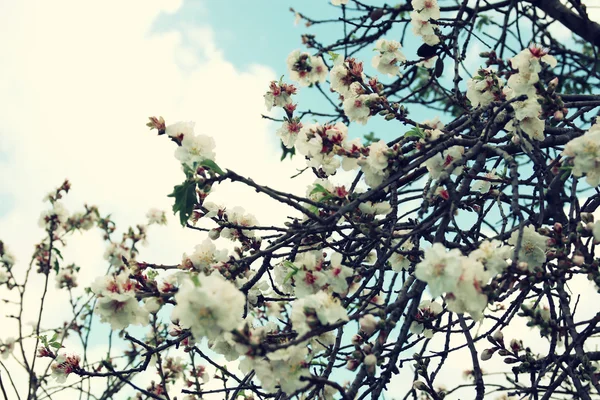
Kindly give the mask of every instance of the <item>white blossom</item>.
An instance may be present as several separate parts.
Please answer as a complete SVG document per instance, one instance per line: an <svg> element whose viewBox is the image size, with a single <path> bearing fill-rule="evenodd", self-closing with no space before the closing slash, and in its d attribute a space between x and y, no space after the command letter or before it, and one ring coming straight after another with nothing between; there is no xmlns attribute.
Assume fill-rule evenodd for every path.
<svg viewBox="0 0 600 400"><path fill-rule="evenodd" d="M431 19L438 20L440 17L440 9L437 0L412 0L411 2L413 9L417 11L422 19Z"/></svg>
<svg viewBox="0 0 600 400"><path fill-rule="evenodd" d="M440 243L434 243L432 247L425 249L423 261L416 265L415 270L415 277L420 280L427 282L432 296L436 297L445 292L454 290L462 273L461 259L463 258L462 253L457 249L453 249L449 251Z"/></svg>
<svg viewBox="0 0 600 400"><path fill-rule="evenodd" d="M175 150L175 156L183 165L187 165L191 168L194 168L194 164L207 160L214 160L215 156L214 150L215 146L214 138L204 135L185 135L180 146Z"/></svg>
<svg viewBox="0 0 600 400"><path fill-rule="evenodd" d="M527 263L529 270L532 270L536 267L541 267L546 261L546 254L548 237L539 234L533 226L529 225L524 228L522 238L520 250L518 254L518 261ZM516 246L519 236L519 230L515 230L508 241L511 245Z"/></svg>
<svg viewBox="0 0 600 400"><path fill-rule="evenodd" d="M96 303L95 311L100 317L102 322L108 322L113 330L124 329L132 324L137 325L143 325L148 323L148 312L140 306L136 297L136 283L128 278L129 272L125 271L115 276L110 275L98 277L91 285L91 289L96 295L98 299Z"/></svg>
<svg viewBox="0 0 600 400"><path fill-rule="evenodd" d="M379 99L379 95L372 93L370 94L366 94L360 95L356 97L350 97L344 100L343 105L344 111L347 117L352 121L364 125L366 124L370 116L371 112L370 105Z"/></svg>
<svg viewBox="0 0 600 400"><path fill-rule="evenodd" d="M585 174L587 183L591 186L595 187L600 185L600 122L596 122L585 134L569 141L565 146L563 153L566 157L571 157L573 161L573 165L572 172L575 177L580 177Z"/></svg>
<svg viewBox="0 0 600 400"><path fill-rule="evenodd" d="M323 291L319 291L318 293L310 295L294 301L291 314L292 324L295 330L301 335L305 334L318 326L325 326L333 324L339 321L348 321L348 316L345 308L340 304L339 300L335 298Z"/></svg>
<svg viewBox="0 0 600 400"><path fill-rule="evenodd" d="M191 121L182 121L170 125L166 127L165 131L168 136L171 137L177 138L181 136L185 137L186 136L194 136L194 131L195 123Z"/></svg>
<svg viewBox="0 0 600 400"><path fill-rule="evenodd" d="M171 319L179 322L182 327L191 329L194 338L198 340L204 337L215 339L224 333L236 329L242 321L242 314L246 301L244 296L231 282L227 281L218 274L214 274L207 276L199 274L196 283L192 279L184 280L175 296L176 305L171 314Z"/></svg>
<svg viewBox="0 0 600 400"><path fill-rule="evenodd" d="M390 76L395 76L399 75L399 64L405 63L406 58L402 52L400 52L401 44L394 40L379 39L376 43L375 50L379 52L372 58L372 64L380 73L389 75Z"/></svg>

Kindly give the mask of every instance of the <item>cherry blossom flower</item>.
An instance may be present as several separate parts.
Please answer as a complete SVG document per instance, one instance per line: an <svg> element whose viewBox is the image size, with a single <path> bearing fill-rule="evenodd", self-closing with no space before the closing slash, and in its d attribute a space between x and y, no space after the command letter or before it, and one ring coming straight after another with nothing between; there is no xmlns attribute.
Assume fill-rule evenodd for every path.
<svg viewBox="0 0 600 400"><path fill-rule="evenodd" d="M181 121L167 126L165 132L170 137L177 138L181 140L186 136L193 136L194 132L195 122L189 121Z"/></svg>
<svg viewBox="0 0 600 400"><path fill-rule="evenodd" d="M372 65L381 73L391 76L395 76L399 75L399 64L405 63L406 59L403 53L399 51L401 47L400 43L394 40L379 39L376 43L375 50L380 53L374 56L372 60Z"/></svg>
<svg viewBox="0 0 600 400"><path fill-rule="evenodd" d="M79 369L80 356L75 355L67 356L64 354L59 354L56 358L51 366L52 373L52 377L56 380L57 383L64 383L70 373Z"/></svg>
<svg viewBox="0 0 600 400"><path fill-rule="evenodd" d="M185 135L179 147L175 150L175 157L184 165L194 168L194 164L199 163L205 160L214 160L215 156L214 150L215 146L214 138L204 135Z"/></svg>
<svg viewBox="0 0 600 400"><path fill-rule="evenodd" d="M562 154L573 159L573 165L572 172L575 177L580 177L585 174L587 183L591 186L595 187L600 185L600 121L598 121L583 135L569 141L566 146Z"/></svg>
<svg viewBox="0 0 600 400"><path fill-rule="evenodd" d="M272 81L269 87L269 91L264 95L266 108L269 112L274 107L284 107L292 102L291 96L297 93L297 89L292 85L288 85L282 82Z"/></svg>
<svg viewBox="0 0 600 400"><path fill-rule="evenodd" d="M4 341L0 339L0 357L3 359L7 359L12 353L14 349L16 343L14 338L10 337L4 340Z"/></svg>
<svg viewBox="0 0 600 400"><path fill-rule="evenodd" d="M379 99L379 95L372 93L370 94L364 94L353 98L351 97L344 100L343 105L344 111L346 115L351 121L356 122L365 126L371 114L371 105Z"/></svg>
<svg viewBox="0 0 600 400"><path fill-rule="evenodd" d="M416 10L423 19L432 19L436 20L440 18L440 9L437 0L412 0L411 3L414 10Z"/></svg>
<svg viewBox="0 0 600 400"><path fill-rule="evenodd" d="M140 306L136 298L136 285L135 281L129 279L129 273L125 271L115 276L111 275L98 277L91 285L91 288L98 298L95 309L96 314L100 316L102 322L108 322L113 330L124 329L132 324L143 325L148 323L148 313L144 308Z"/></svg>
<svg viewBox="0 0 600 400"><path fill-rule="evenodd" d="M461 261L463 256L459 249L453 249L449 251L440 243L434 243L432 247L425 249L423 261L416 265L415 270L415 277L420 280L427 282L432 296L436 297L445 292L454 290L459 280L462 273Z"/></svg>
<svg viewBox="0 0 600 400"><path fill-rule="evenodd" d="M299 133L303 126L301 122L298 119L294 118L283 122L281 127L276 131L277 136L279 136L283 144L288 148L293 148Z"/></svg>
<svg viewBox="0 0 600 400"><path fill-rule="evenodd" d="M219 274L214 274L207 276L199 274L196 283L189 279L184 280L175 296L176 305L171 314L171 319L179 322L182 327L191 329L194 338L198 340L204 337L215 339L224 333L236 329L242 321L242 313L246 301L244 296L231 282L227 281Z"/></svg>
<svg viewBox="0 0 600 400"><path fill-rule="evenodd" d="M287 57L287 65L291 80L298 82L301 86L307 86L319 82L323 82L327 79L328 70L322 58L313 56L305 52L301 52L300 50L295 50Z"/></svg>
<svg viewBox="0 0 600 400"><path fill-rule="evenodd" d="M429 323L433 320L443 311L443 307L438 303L434 301L426 300L420 303L418 308L417 313L414 317L413 321L410 326L410 330L413 334L418 335L423 334L427 338L431 338L433 335L433 329L426 329L425 325Z"/></svg>
<svg viewBox="0 0 600 400"><path fill-rule="evenodd" d="M228 259L227 254L227 250L218 250L213 242L209 239L205 239L202 243L196 246L194 252L189 256L184 253L181 265L185 269L191 269L209 275L212 271L212 267L215 265Z"/></svg>
<svg viewBox="0 0 600 400"><path fill-rule="evenodd" d="M527 263L528 269L532 271L536 267L541 267L546 261L546 254L548 237L539 234L533 226L529 225L524 228L520 249L518 255L518 261ZM515 230L508 241L511 245L516 246L519 236L519 230Z"/></svg>
<svg viewBox="0 0 600 400"><path fill-rule="evenodd" d="M165 225L167 224L167 221L166 216L164 211L155 208L151 208L146 215L148 219L148 225L152 224Z"/></svg>
<svg viewBox="0 0 600 400"><path fill-rule="evenodd" d="M306 333L319 326L326 326L340 321L348 321L348 317L346 309L340 304L339 300L334 298L323 290L319 292L296 300L292 306L291 318L293 327L301 335Z"/></svg>
<svg viewBox="0 0 600 400"><path fill-rule="evenodd" d="M339 253L336 252L331 255L330 262L330 266L326 274L328 279L327 283L328 283L331 290L335 293L342 294L348 291L348 285L347 278L353 277L353 270L350 268L342 264L342 260L343 256Z"/></svg>

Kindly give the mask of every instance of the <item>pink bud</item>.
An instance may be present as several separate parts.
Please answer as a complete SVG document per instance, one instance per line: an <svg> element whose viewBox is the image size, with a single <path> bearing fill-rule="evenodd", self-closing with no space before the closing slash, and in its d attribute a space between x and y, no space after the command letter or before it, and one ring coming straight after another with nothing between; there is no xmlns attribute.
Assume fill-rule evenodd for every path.
<svg viewBox="0 0 600 400"><path fill-rule="evenodd" d="M561 120L564 118L564 115L562 111L561 110L557 110L556 112L555 110L554 117L555 119L560 121Z"/></svg>
<svg viewBox="0 0 600 400"><path fill-rule="evenodd" d="M360 329L368 336L369 336L375 331L377 326L377 322L376 318L372 315L368 314L364 316L359 320Z"/></svg>

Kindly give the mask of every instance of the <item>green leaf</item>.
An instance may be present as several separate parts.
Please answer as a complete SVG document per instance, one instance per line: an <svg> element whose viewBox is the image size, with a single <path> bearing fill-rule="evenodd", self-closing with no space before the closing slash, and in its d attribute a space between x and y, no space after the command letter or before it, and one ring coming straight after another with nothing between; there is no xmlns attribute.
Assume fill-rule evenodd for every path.
<svg viewBox="0 0 600 400"><path fill-rule="evenodd" d="M59 249L55 247L53 247L53 250L62 261L63 259L63 257Z"/></svg>
<svg viewBox="0 0 600 400"><path fill-rule="evenodd" d="M369 133L364 135L365 142L365 146L368 146L372 143L379 141L380 139L376 137L375 136L374 132L369 132Z"/></svg>
<svg viewBox="0 0 600 400"><path fill-rule="evenodd" d="M293 147L290 149L288 149L281 141L282 155L279 161L283 161L289 153L290 157L291 160L295 154L295 147Z"/></svg>
<svg viewBox="0 0 600 400"><path fill-rule="evenodd" d="M173 193L169 194L168 197L175 197L175 202L173 206L173 211L175 215L179 212L180 221L183 227L184 226L193 212L194 207L197 203L197 198L195 190L197 183L187 179L183 184L174 187Z"/></svg>
<svg viewBox="0 0 600 400"><path fill-rule="evenodd" d="M221 175L223 175L226 173L212 160L211 160L208 159L201 162L200 165L204 167L208 167L211 170Z"/></svg>
<svg viewBox="0 0 600 400"><path fill-rule="evenodd" d="M314 189L310 192L310 195L312 195L316 193L320 193L329 194L329 191L319 184L315 184L315 185Z"/></svg>
<svg viewBox="0 0 600 400"><path fill-rule="evenodd" d="M53 342L48 345L51 347L52 347L56 349L59 349L63 346L59 343L57 342Z"/></svg>
<svg viewBox="0 0 600 400"><path fill-rule="evenodd" d="M336 60L340 55L332 51L329 51L328 53L329 57L330 55L331 61L335 62Z"/></svg>
<svg viewBox="0 0 600 400"><path fill-rule="evenodd" d="M415 127L405 133L404 137L418 137L422 139L425 138L425 134L423 130L422 129L418 127Z"/></svg>

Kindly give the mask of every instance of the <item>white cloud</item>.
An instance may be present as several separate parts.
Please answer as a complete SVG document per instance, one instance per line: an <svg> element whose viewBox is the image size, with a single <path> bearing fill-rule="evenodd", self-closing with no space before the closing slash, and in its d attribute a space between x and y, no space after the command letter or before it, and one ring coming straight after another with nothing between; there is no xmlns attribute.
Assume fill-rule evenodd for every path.
<svg viewBox="0 0 600 400"><path fill-rule="evenodd" d="M168 121L195 120L197 132L213 136L217 144L217 160L220 165L281 190L303 193L309 177L289 180L302 161L279 163L280 149L274 138L275 126L260 117L264 107L262 96L275 74L266 66L254 65L243 71L236 68L215 45L212 27L184 27L185 43L180 33L153 33L148 30L160 12L174 12L180 5L178 1L121 2L114 0L93 3L72 0L56 2L32 1L0 4L0 21L4 33L0 38L3 60L0 70L0 149L7 158L0 158L1 194L10 194L14 205L0 220L0 237L17 256L17 274L25 270L34 245L44 236L37 223L44 195L68 177L74 186L66 201L70 211L79 210L84 202L98 205L104 214L111 213L120 228L145 221L145 214L150 207L163 208L170 215L171 199L165 197L184 177L173 155L175 147L166 137L158 137L145 126L148 115L163 115ZM151 230L148 248L142 250L141 259L163 263L174 263L204 238L204 234L183 231L172 217L170 227ZM286 209L239 185L224 185L216 189L215 200L231 206L242 205L262 222L283 221ZM77 262L83 269L80 279L82 285L103 274L106 266L102 259L103 247L99 234L74 235L65 253L67 259ZM65 294L51 296L42 325L59 324L68 317L64 312ZM25 312L25 322L35 319L42 278L35 275ZM15 321L6 319L3 304L0 321L10 327L0 334L3 338L14 335ZM0 299L10 295L1 287Z"/></svg>

